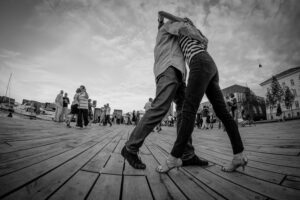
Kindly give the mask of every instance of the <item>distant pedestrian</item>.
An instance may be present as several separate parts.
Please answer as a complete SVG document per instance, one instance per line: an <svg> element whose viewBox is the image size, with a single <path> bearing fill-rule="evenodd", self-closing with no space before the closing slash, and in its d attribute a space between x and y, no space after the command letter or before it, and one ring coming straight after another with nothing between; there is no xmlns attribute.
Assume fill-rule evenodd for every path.
<svg viewBox="0 0 300 200"><path fill-rule="evenodd" d="M105 111L106 109L106 114L104 115L106 115L105 119L106 123L107 125L107 123L111 125L109 126L112 126L112 124L110 120L110 115L111 109L108 103L107 102L106 107Z"/></svg>
<svg viewBox="0 0 300 200"><path fill-rule="evenodd" d="M93 119L93 114L92 109L93 105L90 98L89 100L88 98L88 113L89 121L92 121Z"/></svg>
<svg viewBox="0 0 300 200"><path fill-rule="evenodd" d="M69 116L66 121L67 125L67 127L71 128L69 127L71 127L70 123L73 119L76 115L77 116L76 119L77 120L78 118L79 108L78 109L79 105L78 96L81 91L79 87L76 91L75 95L74 95L71 107L71 113L70 111Z"/></svg>
<svg viewBox="0 0 300 200"><path fill-rule="evenodd" d="M141 112L137 111L136 116L136 123L137 125L140 119L140 113Z"/></svg>
<svg viewBox="0 0 300 200"><path fill-rule="evenodd" d="M234 120L236 123L237 125L238 123L238 113L237 100L234 95L233 93L230 94L231 102L231 110L232 116Z"/></svg>
<svg viewBox="0 0 300 200"><path fill-rule="evenodd" d="M105 106L101 108L101 111L99 124L100 126L102 124L104 127L105 123L105 116L106 118L105 113L105 109L106 105L103 105Z"/></svg>
<svg viewBox="0 0 300 200"><path fill-rule="evenodd" d="M204 106L202 112L202 118L203 122L202 120L202 125L201 129L208 129L208 125L207 120L209 112L208 107L206 106Z"/></svg>
<svg viewBox="0 0 300 200"><path fill-rule="evenodd" d="M63 109L62 111L63 121L66 121L67 120L68 110L68 104L70 104L70 101L68 97L68 93L65 93L63 99Z"/></svg>
<svg viewBox="0 0 300 200"><path fill-rule="evenodd" d="M149 110L151 108L153 100L152 98L149 98L149 100L145 105L145 107L144 105L145 112Z"/></svg>
<svg viewBox="0 0 300 200"><path fill-rule="evenodd" d="M77 120L78 127L82 128L83 126L82 122L84 121L84 126L86 127L88 124L89 123L88 118L88 100L89 96L86 90L85 86L81 85L80 88L81 91L78 96L79 105L78 122Z"/></svg>
<svg viewBox="0 0 300 200"><path fill-rule="evenodd" d="M61 115L62 117L63 103L63 93L64 93L62 89L59 94L56 96L55 103L56 106L55 115L54 121L57 122L61 122L62 120L60 119L62 119Z"/></svg>
<svg viewBox="0 0 300 200"><path fill-rule="evenodd" d="M137 125L136 120L137 122L135 110L133 110L132 115L132 119L131 120L135 126Z"/></svg>

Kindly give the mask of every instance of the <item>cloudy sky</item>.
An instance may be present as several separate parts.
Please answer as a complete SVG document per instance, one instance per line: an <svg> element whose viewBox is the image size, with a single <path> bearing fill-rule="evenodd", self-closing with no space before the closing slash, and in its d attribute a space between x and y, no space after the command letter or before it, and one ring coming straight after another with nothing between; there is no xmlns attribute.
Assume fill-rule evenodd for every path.
<svg viewBox="0 0 300 200"><path fill-rule="evenodd" d="M184 0L47 0L0 0L0 96L4 95L9 75L13 73L10 90L10 96L21 102L22 98L46 102L53 102L58 92L62 89L73 96L76 89L81 84L85 85L91 98L97 100L99 106L109 102L112 108L127 111L142 109L149 96L153 97L155 93L155 85L153 71L154 56L153 52L157 30L157 12L161 9L182 17L187 16L193 20L195 24L209 39L208 51L214 58L220 73L220 84L222 88L235 84L247 85L258 95L265 96L259 84L274 74L289 68L300 65L300 29L299 25L300 13L300 2L295 0ZM263 64L263 68L257 68L259 63Z"/></svg>

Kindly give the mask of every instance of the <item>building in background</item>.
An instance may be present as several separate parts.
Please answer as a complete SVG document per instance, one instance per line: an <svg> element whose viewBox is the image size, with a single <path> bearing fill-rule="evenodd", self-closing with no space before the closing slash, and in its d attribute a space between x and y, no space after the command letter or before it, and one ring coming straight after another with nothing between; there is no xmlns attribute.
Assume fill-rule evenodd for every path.
<svg viewBox="0 0 300 200"><path fill-rule="evenodd" d="M7 97L8 96L0 96L0 103L3 104L1 103L5 104L9 104L14 105L15 103L15 99Z"/></svg>
<svg viewBox="0 0 300 200"><path fill-rule="evenodd" d="M230 96L231 92L235 97L237 99L238 109L238 118L242 118L242 110L245 114L244 115L248 118L250 118L256 121L261 120L265 120L266 118L266 110L265 101L263 97L256 96L253 91L250 90L250 88L242 86L236 84L223 89L222 88L222 92L224 97L224 100L226 96ZM214 112L211 103L207 101L200 104L198 112L203 109L205 105L209 107L210 112Z"/></svg>
<svg viewBox="0 0 300 200"><path fill-rule="evenodd" d="M300 109L299 105L300 99L299 93L300 95L300 66L297 67L289 69L275 75L274 75L277 79L283 90L286 88L284 87L289 87L292 93L294 94L295 98L293 103L292 104L292 110L286 108L284 101L281 103L282 113L283 111L283 116L287 118L296 117L300 117ZM264 90L265 94L271 89L272 77L270 77L270 78L259 84L261 85ZM272 114L270 108L267 108L267 117L268 119L272 119L276 114L276 109L272 109Z"/></svg>

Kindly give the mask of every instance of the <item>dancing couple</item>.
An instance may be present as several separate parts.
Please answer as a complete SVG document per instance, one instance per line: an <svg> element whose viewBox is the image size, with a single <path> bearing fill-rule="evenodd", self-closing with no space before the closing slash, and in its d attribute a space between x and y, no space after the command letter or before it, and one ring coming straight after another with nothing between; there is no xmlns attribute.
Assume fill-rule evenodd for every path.
<svg viewBox="0 0 300 200"><path fill-rule="evenodd" d="M138 156L139 149L142 145L145 139L157 124L159 124L168 111L173 100L176 104L177 118L177 137L170 154L163 165L158 166L156 170L160 173L165 173L174 168L193 165L196 166L207 166L208 162L199 158L195 153L192 143L192 134L194 127L196 113L204 94L206 94L217 116L225 125L232 147L234 156L230 165L222 168L223 171L230 172L234 171L239 167L245 167L247 163L247 157L243 154L244 148L237 125L228 111L219 85L219 79L218 70L213 60L206 50L207 50L208 39L196 28L191 20L187 18L180 18L165 12L161 11L158 14L158 30L154 52L155 61L154 66L154 72L156 80L156 96L152 103L151 107L146 113L132 132L121 153L131 166L137 169L144 169L147 167ZM190 68L187 86L185 85L186 74L185 61ZM164 18L170 19L164 24Z"/></svg>

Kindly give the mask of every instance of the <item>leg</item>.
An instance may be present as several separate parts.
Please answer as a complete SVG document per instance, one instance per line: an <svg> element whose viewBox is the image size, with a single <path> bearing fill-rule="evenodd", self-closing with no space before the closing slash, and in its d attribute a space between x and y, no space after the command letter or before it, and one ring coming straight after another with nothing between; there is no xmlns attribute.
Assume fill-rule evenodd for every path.
<svg viewBox="0 0 300 200"><path fill-rule="evenodd" d="M130 136L128 141L126 143L126 148L129 152L133 153L137 153L142 145L145 139L151 132L155 126L159 124L169 110L171 103L174 98L176 91L178 87L178 81L177 72L175 68L169 67L165 72L158 77L156 85L156 96L152 104L152 108L148 110L138 124L134 129Z"/></svg>
<svg viewBox="0 0 300 200"><path fill-rule="evenodd" d="M83 116L84 126L87 126L89 122L88 117L88 109L82 109L83 111Z"/></svg>
<svg viewBox="0 0 300 200"><path fill-rule="evenodd" d="M214 110L219 119L221 120L225 127L228 135L230 139L234 154L241 153L244 149L243 145L238 128L238 127L232 116L231 116L226 108L226 105L218 82L219 82L218 74L216 74L216 75L213 79L208 86L206 94L213 107Z"/></svg>
<svg viewBox="0 0 300 200"><path fill-rule="evenodd" d="M79 127L83 127L82 123L83 109L79 109L78 114L77 124Z"/></svg>
<svg viewBox="0 0 300 200"><path fill-rule="evenodd" d="M177 119L177 135L178 135L182 120L182 110L185 94L186 85L183 81L181 84L180 82L176 95L174 99L175 105L176 103ZM192 144L192 137L189 137L188 141L184 149L184 152L181 158L183 162L192 158L195 156L194 148Z"/></svg>
<svg viewBox="0 0 300 200"><path fill-rule="evenodd" d="M182 114L182 120L178 134L172 150L171 155L176 158L180 158L183 154L183 150L188 142L189 138L190 138L194 128L195 117L201 101L203 97L209 83L212 78L217 71L216 67L210 57L207 53L201 53L196 55L192 60L190 64L190 69L188 83L186 90L185 98L183 103Z"/></svg>

